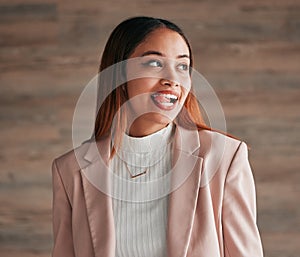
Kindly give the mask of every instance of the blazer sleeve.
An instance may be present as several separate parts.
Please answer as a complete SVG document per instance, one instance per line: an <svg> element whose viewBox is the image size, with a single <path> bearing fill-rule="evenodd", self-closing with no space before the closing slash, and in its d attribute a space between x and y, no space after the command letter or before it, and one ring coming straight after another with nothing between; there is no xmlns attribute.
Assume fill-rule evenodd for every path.
<svg viewBox="0 0 300 257"><path fill-rule="evenodd" d="M241 142L233 158L229 169L227 175L225 183L222 213L222 220L224 243L224 247L225 257L263 257L263 251L260 237L256 222L256 197L254 180L248 158L248 152L247 145L243 142Z"/></svg>
<svg viewBox="0 0 300 257"><path fill-rule="evenodd" d="M52 164L52 179L53 195L52 210L53 226L53 230L54 244L52 252L52 257L75 257L72 235L72 210L71 205L69 200L59 171L57 165L56 160L54 160Z"/></svg>

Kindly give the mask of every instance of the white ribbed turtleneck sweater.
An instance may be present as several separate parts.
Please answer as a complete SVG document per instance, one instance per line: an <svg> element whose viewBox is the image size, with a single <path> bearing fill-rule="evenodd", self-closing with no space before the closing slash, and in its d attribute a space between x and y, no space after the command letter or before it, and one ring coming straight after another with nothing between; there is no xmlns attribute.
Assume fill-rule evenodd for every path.
<svg viewBox="0 0 300 257"><path fill-rule="evenodd" d="M123 199L113 198L113 208L115 227L116 242L115 257L166 257L166 238L167 226L168 204L168 195L163 196L150 201L140 201L150 191L145 191L143 186L132 189L131 185L122 182L122 180L113 181L113 191L119 193L117 195L121 195ZM154 133L144 137L131 137L125 134L123 136L123 142L121 147L117 152L112 161L112 169L115 174L126 181L141 183L152 181L157 179L163 176L170 171L171 165L172 142L174 126L171 122L168 126ZM138 174L148 169L146 173L135 178L130 178L129 170L132 175ZM150 190L160 190L163 185L159 184ZM139 201L131 201L132 199L139 199Z"/></svg>

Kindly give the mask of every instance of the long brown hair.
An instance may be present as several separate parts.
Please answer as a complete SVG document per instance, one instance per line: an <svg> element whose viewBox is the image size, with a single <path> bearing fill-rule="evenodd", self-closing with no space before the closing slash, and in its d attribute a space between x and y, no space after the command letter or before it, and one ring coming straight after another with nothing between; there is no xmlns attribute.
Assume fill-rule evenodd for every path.
<svg viewBox="0 0 300 257"><path fill-rule="evenodd" d="M183 32L178 26L171 22L163 19L148 17L135 17L126 20L119 24L112 32L106 44L102 57L99 69L99 73L111 66L115 64L126 60L135 49L150 33L159 28L166 28L176 32L182 36L188 46L190 59L190 66L193 67L193 57L190 44ZM108 95L97 109L98 110L95 123L94 133L93 137L97 140L111 132L113 121L115 120L115 142L117 147L121 142L121 133L117 132L124 130L126 126L126 114L119 112L122 105L128 100L126 84L116 87L115 83L119 74L119 70L113 70L109 82L104 82L99 79L98 84L98 100L103 96ZM196 97L190 90L185 101L184 106L175 120L182 126L193 129L196 126L198 130L203 129L213 130L205 124ZM116 149L112 149L111 158Z"/></svg>

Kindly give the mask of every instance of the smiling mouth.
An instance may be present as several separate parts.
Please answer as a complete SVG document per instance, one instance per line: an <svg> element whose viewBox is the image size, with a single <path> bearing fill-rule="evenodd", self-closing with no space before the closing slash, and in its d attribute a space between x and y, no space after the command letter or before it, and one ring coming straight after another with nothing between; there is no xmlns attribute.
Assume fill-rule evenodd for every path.
<svg viewBox="0 0 300 257"><path fill-rule="evenodd" d="M172 93L157 92L153 94L152 93L151 98L156 105L160 108L166 110L170 110L174 108L178 100L178 96L177 95Z"/></svg>

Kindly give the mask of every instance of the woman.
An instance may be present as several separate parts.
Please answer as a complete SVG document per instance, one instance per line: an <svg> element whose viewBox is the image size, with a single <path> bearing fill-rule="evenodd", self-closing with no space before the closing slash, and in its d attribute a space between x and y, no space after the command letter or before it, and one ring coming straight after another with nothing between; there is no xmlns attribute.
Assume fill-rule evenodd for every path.
<svg viewBox="0 0 300 257"><path fill-rule="evenodd" d="M127 20L118 25L111 34L104 50L99 71L103 72L113 65L122 62L126 65L113 66L110 78L99 79L98 104L99 108L96 118L94 136L79 147L55 159L52 166L53 184L53 223L54 239L53 256L106 257L150 256L187 257L197 256L256 257L263 256L260 238L256 223L256 207L254 182L247 155L247 147L245 143L212 130L204 124L197 101L192 91L191 70L193 62L191 47L183 32L174 24L165 20L148 17L136 17ZM126 83L120 84L116 82L119 76L125 78Z"/></svg>

